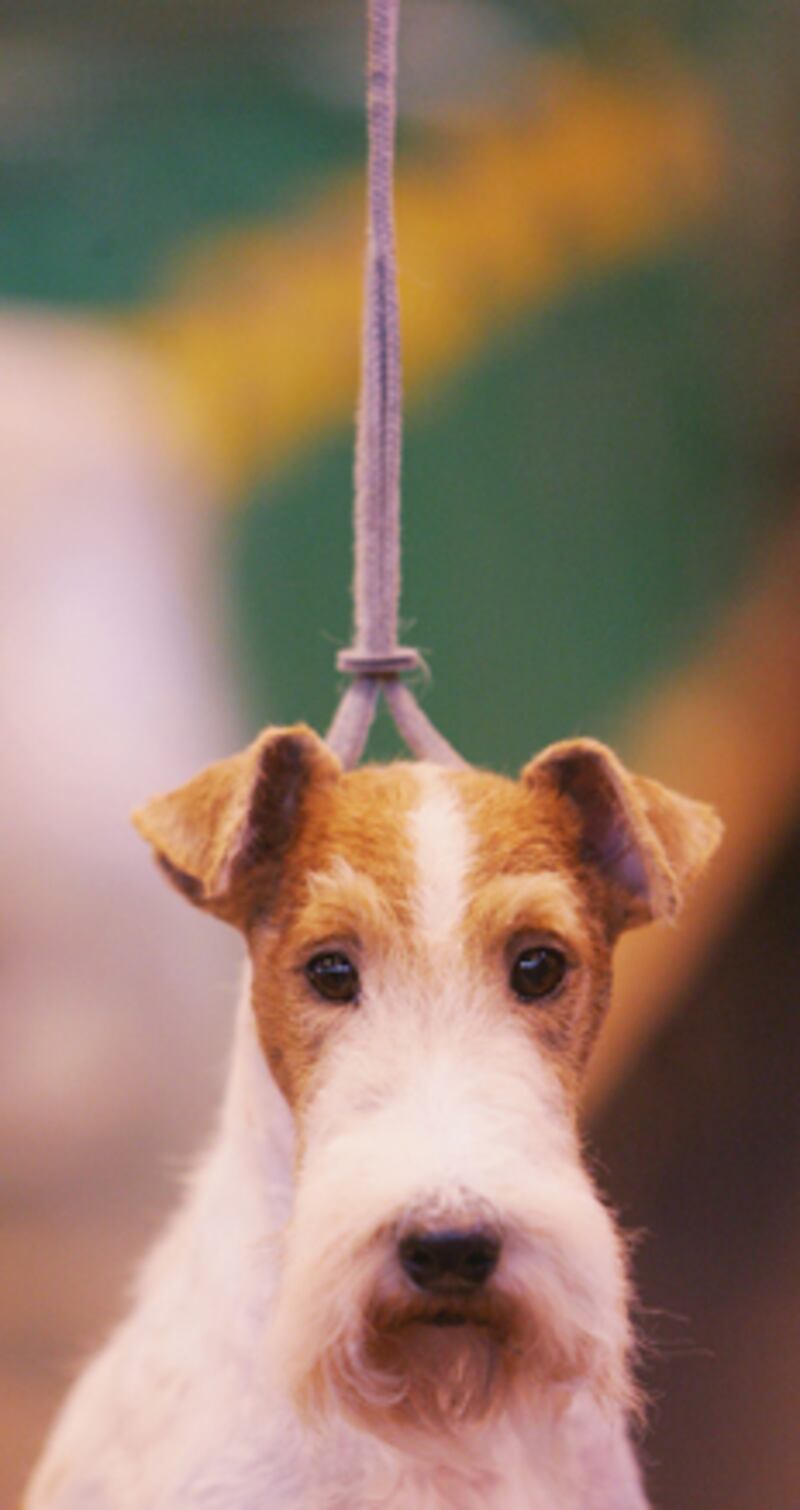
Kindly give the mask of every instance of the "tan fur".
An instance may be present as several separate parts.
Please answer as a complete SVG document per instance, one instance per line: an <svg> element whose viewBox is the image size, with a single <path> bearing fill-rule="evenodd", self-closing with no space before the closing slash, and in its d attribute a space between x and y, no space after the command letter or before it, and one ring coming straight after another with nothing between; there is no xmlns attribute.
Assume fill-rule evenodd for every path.
<svg viewBox="0 0 800 1510"><path fill-rule="evenodd" d="M180 790L152 800L133 820L154 848L167 875L191 900L245 930L253 959L253 1000L261 1041L274 1074L293 1108L303 1104L328 1039L341 1028L342 1013L315 996L302 972L312 954L326 947L345 949L357 965L364 952L403 951L409 959L417 948L412 911L414 872L407 831L407 816L418 794L411 766L368 767L346 774L312 730L266 730L244 752L210 767ZM555 1061L562 1081L574 1090L608 1003L611 943L619 930L658 915L674 917L687 888L719 840L720 826L712 810L626 771L613 753L595 741L581 739L552 746L527 765L519 782L476 770L447 772L474 840L464 941L478 968L494 978L507 977L515 947L538 941L562 947L571 965L564 986L543 1004L508 1003Z"/></svg>
<svg viewBox="0 0 800 1510"><path fill-rule="evenodd" d="M467 917L467 930L471 941L511 937L514 933L535 932L565 938L581 933L583 924L580 894L566 876L555 871L544 871L530 876L515 876L501 875L489 880L472 895ZM490 841L496 841L498 858L502 859L502 834L485 836Z"/></svg>
<svg viewBox="0 0 800 1510"><path fill-rule="evenodd" d="M300 831L287 857L277 907L268 924L252 929L249 940L253 963L253 1002L260 1036L273 1072L291 1105L297 1109L307 1094L327 1038L341 1029L344 1016L338 1008L316 998L301 971L312 954L327 947L343 947L358 965L364 950L384 951L410 934L410 912L414 875L405 822L415 790L410 771L365 768L309 794Z"/></svg>
<svg viewBox="0 0 800 1510"><path fill-rule="evenodd" d="M572 967L563 986L554 997L540 1003L519 1004L510 998L509 1005L553 1061L561 1080L573 1094L607 1006L610 987L610 943L603 897L593 874L580 860L580 829L576 813L550 790L533 790L525 781L513 781L481 772L465 772L456 776L471 829L478 841L469 881L471 900L467 923L467 944L489 973L507 975L516 949L532 943L553 944L563 949Z"/></svg>

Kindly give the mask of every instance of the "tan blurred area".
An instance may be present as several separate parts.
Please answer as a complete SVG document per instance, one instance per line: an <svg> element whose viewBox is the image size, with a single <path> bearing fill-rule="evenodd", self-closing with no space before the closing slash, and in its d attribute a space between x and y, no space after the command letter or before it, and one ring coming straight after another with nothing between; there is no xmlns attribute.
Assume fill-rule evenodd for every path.
<svg viewBox="0 0 800 1510"><path fill-rule="evenodd" d="M589 1111L609 1099L657 1031L662 1017L681 996L728 923L759 884L800 813L800 518L797 514L757 558L742 599L723 620L703 655L658 687L621 733L620 742L631 764L676 788L711 801L726 823L723 857L702 880L678 929L652 928L629 935L619 945L614 1009L594 1056L586 1092Z"/></svg>
<svg viewBox="0 0 800 1510"><path fill-rule="evenodd" d="M235 943L171 901L125 819L150 790L169 784L237 742L208 587L207 522L199 479L160 428L157 385L148 371L82 323L6 315L0 319L0 451L4 481L0 522L0 701L4 734L0 750L2 1005L0 1012L0 1505L11 1505L76 1360L112 1320L137 1251L204 1128L218 1089L238 968Z"/></svg>

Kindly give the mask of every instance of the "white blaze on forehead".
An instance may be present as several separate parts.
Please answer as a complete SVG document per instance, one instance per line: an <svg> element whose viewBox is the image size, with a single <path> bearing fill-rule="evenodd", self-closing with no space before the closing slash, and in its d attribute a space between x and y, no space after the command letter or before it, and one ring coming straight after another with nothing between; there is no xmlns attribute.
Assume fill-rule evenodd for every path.
<svg viewBox="0 0 800 1510"><path fill-rule="evenodd" d="M414 903L418 926L424 935L434 940L455 936L462 922L466 904L466 880L473 849L470 832L457 797L445 774L434 767L420 766L416 772L419 788L419 800L411 812L409 821L416 871Z"/></svg>

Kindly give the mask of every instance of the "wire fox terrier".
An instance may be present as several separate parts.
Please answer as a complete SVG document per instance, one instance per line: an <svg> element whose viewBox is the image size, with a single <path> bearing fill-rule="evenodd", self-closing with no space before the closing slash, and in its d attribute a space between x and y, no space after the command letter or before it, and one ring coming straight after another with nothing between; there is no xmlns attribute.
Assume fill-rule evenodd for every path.
<svg viewBox="0 0 800 1510"><path fill-rule="evenodd" d="M581 1161L574 1111L581 1074L609 1000L612 943L623 928L676 914L686 888L718 842L720 826L711 810L627 771L606 747L586 739L557 744L530 762L517 782L481 771L402 763L345 773L319 737L299 727L267 730L246 751L211 767L179 791L154 799L135 819L169 878L193 903L241 928L248 941L252 981L240 1008L231 1071L219 1131L175 1220L144 1268L133 1310L74 1388L28 1495L27 1510L362 1510L362 1506L410 1510L641 1510L647 1503L628 1435L635 1394L623 1244Z"/></svg>

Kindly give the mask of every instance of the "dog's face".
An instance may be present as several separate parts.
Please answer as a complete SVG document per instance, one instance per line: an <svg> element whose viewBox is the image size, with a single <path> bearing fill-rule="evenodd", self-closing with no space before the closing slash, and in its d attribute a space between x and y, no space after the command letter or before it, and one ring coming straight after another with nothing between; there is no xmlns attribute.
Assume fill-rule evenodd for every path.
<svg viewBox="0 0 800 1510"><path fill-rule="evenodd" d="M342 773L334 757L309 730L269 730L247 751L206 771L181 791L156 800L136 819L170 877L195 903L238 925L247 935L253 966L253 1005L263 1052L295 1115L298 1134L297 1186L274 1336L288 1388L310 1408L343 1410L363 1426L394 1438L453 1427L534 1393L556 1400L578 1381L624 1404L629 1386L625 1272L614 1228L581 1164L573 1119L581 1073L608 1001L612 944L622 928L678 910L684 890L717 843L720 825L708 809L628 773L605 747L583 740L552 747L513 781L482 772L400 764Z"/></svg>

